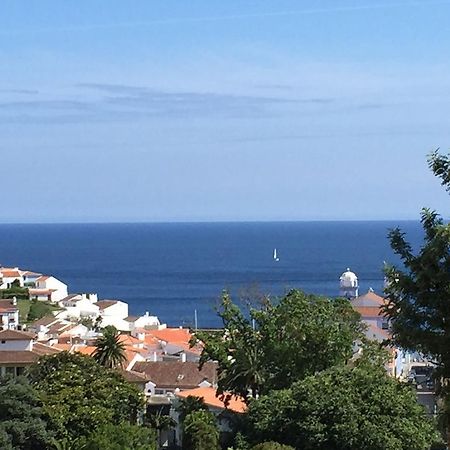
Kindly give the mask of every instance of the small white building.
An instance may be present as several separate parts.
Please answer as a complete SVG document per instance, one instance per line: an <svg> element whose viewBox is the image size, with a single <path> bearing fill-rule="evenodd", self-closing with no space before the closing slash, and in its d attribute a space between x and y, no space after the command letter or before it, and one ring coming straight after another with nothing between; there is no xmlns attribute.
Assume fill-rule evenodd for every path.
<svg viewBox="0 0 450 450"><path fill-rule="evenodd" d="M351 271L348 267L347 270L341 275L340 280L340 296L345 298L352 299L358 297L358 279L355 273Z"/></svg>
<svg viewBox="0 0 450 450"><path fill-rule="evenodd" d="M59 306L66 309L67 314L64 316L68 318L76 319L84 317L89 317L94 318L98 317L100 313L100 307L96 304L98 299L96 294L73 294L64 298L58 302Z"/></svg>
<svg viewBox="0 0 450 450"><path fill-rule="evenodd" d="M25 368L37 362L40 356L59 353L59 350L34 341L35 336L34 334L13 330L4 330L0 332L0 376L9 375L20 375L24 372Z"/></svg>
<svg viewBox="0 0 450 450"><path fill-rule="evenodd" d="M19 326L19 310L17 306L17 302L15 298L11 300L0 300L0 329L7 330L16 330Z"/></svg>
<svg viewBox="0 0 450 450"><path fill-rule="evenodd" d="M20 287L24 287L24 281L23 277L20 272L18 267L12 268L6 268L2 267L0 270L0 289L10 289L15 281Z"/></svg>
<svg viewBox="0 0 450 450"><path fill-rule="evenodd" d="M67 285L59 280L52 276L44 276L44 275L37 278L35 282L35 287L29 289L30 297L31 299L35 299L43 301L49 301L55 303L59 301L68 296Z"/></svg>

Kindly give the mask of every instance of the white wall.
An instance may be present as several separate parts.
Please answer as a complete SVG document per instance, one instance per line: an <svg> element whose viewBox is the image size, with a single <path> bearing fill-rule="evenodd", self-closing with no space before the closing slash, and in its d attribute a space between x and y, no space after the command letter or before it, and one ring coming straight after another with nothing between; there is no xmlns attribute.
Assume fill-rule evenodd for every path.
<svg viewBox="0 0 450 450"><path fill-rule="evenodd" d="M32 350L32 340L10 340L2 341L0 337L0 351L21 351Z"/></svg>

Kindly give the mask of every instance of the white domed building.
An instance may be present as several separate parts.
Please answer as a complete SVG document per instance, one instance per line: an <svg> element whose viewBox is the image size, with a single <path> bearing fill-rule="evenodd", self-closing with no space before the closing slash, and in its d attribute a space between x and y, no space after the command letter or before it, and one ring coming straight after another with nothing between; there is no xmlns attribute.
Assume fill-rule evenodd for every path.
<svg viewBox="0 0 450 450"><path fill-rule="evenodd" d="M351 271L348 267L347 270L341 275L340 280L340 296L345 298L352 299L358 297L358 279L355 273Z"/></svg>

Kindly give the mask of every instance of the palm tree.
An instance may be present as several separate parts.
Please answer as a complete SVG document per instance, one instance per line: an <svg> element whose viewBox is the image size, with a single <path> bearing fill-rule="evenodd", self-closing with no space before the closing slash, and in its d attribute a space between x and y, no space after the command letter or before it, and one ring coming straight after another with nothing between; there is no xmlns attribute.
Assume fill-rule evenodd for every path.
<svg viewBox="0 0 450 450"><path fill-rule="evenodd" d="M96 349L93 354L94 359L100 364L108 368L121 368L126 360L124 343L120 341L120 334L114 326L108 326L103 329L103 335L97 338L95 345Z"/></svg>

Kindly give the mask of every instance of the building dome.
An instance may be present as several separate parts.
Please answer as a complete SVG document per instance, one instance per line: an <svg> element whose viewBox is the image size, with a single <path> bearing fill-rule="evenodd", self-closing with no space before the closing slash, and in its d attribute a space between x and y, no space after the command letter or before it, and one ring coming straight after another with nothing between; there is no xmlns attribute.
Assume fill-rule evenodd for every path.
<svg viewBox="0 0 450 450"><path fill-rule="evenodd" d="M354 288L358 286L358 279L355 273L349 270L351 269L347 268L347 270L341 275L340 280L340 286L346 288Z"/></svg>

